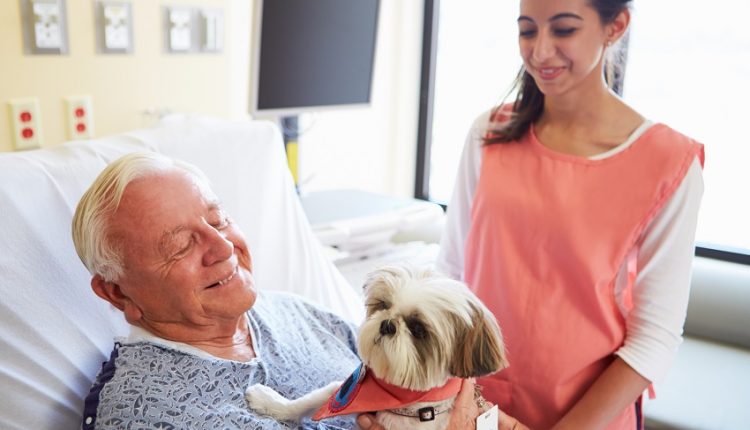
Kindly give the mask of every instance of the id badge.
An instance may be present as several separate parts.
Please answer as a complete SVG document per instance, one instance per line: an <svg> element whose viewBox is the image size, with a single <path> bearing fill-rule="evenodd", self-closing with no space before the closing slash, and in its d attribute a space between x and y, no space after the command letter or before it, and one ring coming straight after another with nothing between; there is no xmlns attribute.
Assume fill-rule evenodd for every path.
<svg viewBox="0 0 750 430"><path fill-rule="evenodd" d="M498 422L499 410L497 404L492 407L484 413L478 416L476 420L476 430L498 430Z"/></svg>

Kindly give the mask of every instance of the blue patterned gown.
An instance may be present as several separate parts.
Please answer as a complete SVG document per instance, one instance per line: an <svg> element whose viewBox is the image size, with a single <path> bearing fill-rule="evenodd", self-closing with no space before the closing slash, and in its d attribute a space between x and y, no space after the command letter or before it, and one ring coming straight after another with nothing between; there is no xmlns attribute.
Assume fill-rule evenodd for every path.
<svg viewBox="0 0 750 430"><path fill-rule="evenodd" d="M317 422L305 418L301 423L279 422L253 413L247 408L244 393L249 385L259 383L269 386L288 398L297 398L332 381L346 379L360 362L356 354L355 334L351 325L339 318L291 295L263 292L248 313L256 356L251 362L239 362L216 358L186 345L145 337L132 336L116 343L109 361L105 363L86 400L83 418L83 429L286 429L290 428L313 429L350 429L354 427L354 417L349 416Z"/></svg>

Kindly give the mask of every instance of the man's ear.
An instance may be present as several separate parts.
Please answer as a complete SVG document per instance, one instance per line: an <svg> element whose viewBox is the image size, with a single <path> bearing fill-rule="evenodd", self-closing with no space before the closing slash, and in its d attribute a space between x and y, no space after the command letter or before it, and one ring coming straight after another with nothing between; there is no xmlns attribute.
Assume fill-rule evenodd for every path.
<svg viewBox="0 0 750 430"><path fill-rule="evenodd" d="M122 293L119 286L115 283L107 281L100 275L96 274L91 278L91 287L95 294L104 300L108 302L121 311L124 311L126 297Z"/></svg>
<svg viewBox="0 0 750 430"><path fill-rule="evenodd" d="M91 278L91 287L95 294L104 300L108 302L118 309L123 312L127 321L132 324L136 324L141 318L142 314L139 309L128 296L123 293L120 286L116 283L107 281L100 275L96 274Z"/></svg>

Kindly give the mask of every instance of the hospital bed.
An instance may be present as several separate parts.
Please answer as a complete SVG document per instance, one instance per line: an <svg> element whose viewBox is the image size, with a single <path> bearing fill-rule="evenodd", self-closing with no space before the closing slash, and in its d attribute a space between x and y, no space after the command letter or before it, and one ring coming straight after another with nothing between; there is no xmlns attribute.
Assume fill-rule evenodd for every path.
<svg viewBox="0 0 750 430"><path fill-rule="evenodd" d="M297 293L354 321L362 320L363 307L356 291L349 285L324 254L313 234L300 204L286 165L281 134L274 124L264 121L233 121L181 115L165 118L156 127L95 140L71 142L50 149L0 154L0 429L71 429L79 427L83 401L94 378L113 346L113 337L127 334L128 328L120 312L94 295L89 286L90 276L76 255L70 233L70 224L78 199L106 164L124 154L136 151L155 151L193 163L206 173L214 190L245 234L253 257L255 282L259 290L279 290Z"/></svg>

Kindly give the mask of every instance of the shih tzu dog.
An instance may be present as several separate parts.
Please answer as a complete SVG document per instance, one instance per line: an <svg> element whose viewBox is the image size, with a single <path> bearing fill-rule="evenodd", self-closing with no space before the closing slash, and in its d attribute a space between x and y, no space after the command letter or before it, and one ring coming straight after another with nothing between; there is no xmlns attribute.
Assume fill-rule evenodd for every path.
<svg viewBox="0 0 750 430"><path fill-rule="evenodd" d="M465 285L431 271L401 266L385 266L369 274L364 287L366 318L359 331L358 352L363 363L344 383L336 382L295 400L288 400L266 386L254 385L248 388L246 395L250 409L283 421L296 421L316 410L313 419L318 420L337 415L374 412L379 423L387 429L443 429L447 426L454 400L461 386L461 378L478 377L493 373L507 366L501 332L493 315Z"/></svg>

